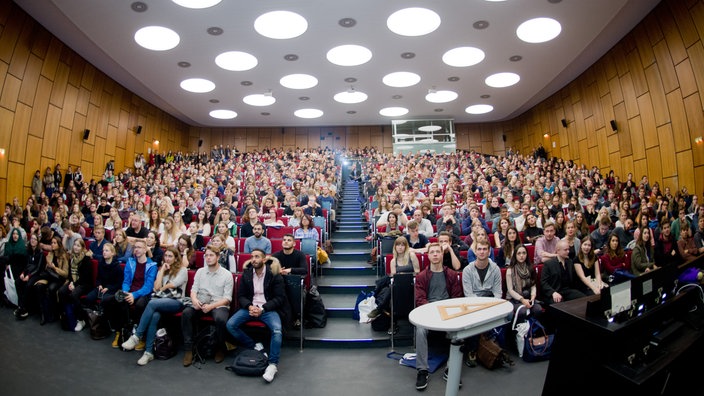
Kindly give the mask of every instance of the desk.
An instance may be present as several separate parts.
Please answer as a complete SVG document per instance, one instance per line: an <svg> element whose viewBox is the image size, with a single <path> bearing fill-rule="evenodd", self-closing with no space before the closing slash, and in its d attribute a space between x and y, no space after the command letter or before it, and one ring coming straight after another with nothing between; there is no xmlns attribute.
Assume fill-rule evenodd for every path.
<svg viewBox="0 0 704 396"><path fill-rule="evenodd" d="M445 396L457 396L462 365L462 354L459 347L464 339L490 330L509 322L509 315L513 310L513 305L506 300L488 297L466 297L438 301L415 308L409 315L409 321L416 326L436 331L446 332L448 337L451 341L450 356L448 362L449 370ZM491 307L446 320L442 320L438 307L466 304L479 304L495 302L503 302Z"/></svg>

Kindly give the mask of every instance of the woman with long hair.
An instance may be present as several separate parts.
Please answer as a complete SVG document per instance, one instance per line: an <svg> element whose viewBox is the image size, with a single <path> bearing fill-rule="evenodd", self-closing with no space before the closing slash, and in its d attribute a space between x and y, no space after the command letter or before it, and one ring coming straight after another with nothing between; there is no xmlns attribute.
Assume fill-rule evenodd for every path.
<svg viewBox="0 0 704 396"><path fill-rule="evenodd" d="M181 265L180 255L177 249L173 247L168 247L165 252L162 266L158 270L154 285L152 296L142 315L138 326L133 335L121 345L124 350L142 349L136 347L140 344L144 345L144 353L137 362L139 366L144 366L154 359L154 343L161 314L173 314L181 311L184 306L182 302L188 278L188 272L187 267ZM143 342L142 338L147 338Z"/></svg>
<svg viewBox="0 0 704 396"><path fill-rule="evenodd" d="M608 242L600 259L605 270L611 275L623 275L626 273L632 275L629 263L622 247L618 235L612 234L608 237Z"/></svg>
<svg viewBox="0 0 704 396"><path fill-rule="evenodd" d="M570 259L574 261L580 249L580 240L577 236L577 232L576 227L574 221L570 220L565 223L565 236L561 239L568 243L569 249L569 255Z"/></svg>
<svg viewBox="0 0 704 396"><path fill-rule="evenodd" d="M303 216L303 210L302 208L297 206L293 210L293 214L291 218L289 219L288 224L291 227L299 227Z"/></svg>
<svg viewBox="0 0 704 396"><path fill-rule="evenodd" d="M198 233L198 226L196 222L191 222L188 229L188 233L181 235L188 238L194 251L202 250L205 246L205 241L203 236Z"/></svg>
<svg viewBox="0 0 704 396"><path fill-rule="evenodd" d="M578 289L584 293L589 295L596 294L600 294L600 290L606 286L601 279L601 272L600 265L593 248L593 242L589 236L585 236L581 241L579 250L574 262L576 274L582 283Z"/></svg>
<svg viewBox="0 0 704 396"><path fill-rule="evenodd" d="M15 281L18 297L18 307L14 312L16 319L25 319L29 316L29 312L36 305L36 301L32 301L32 293L29 292L40 278L40 274L44 269L46 263L44 254L39 244L39 237L35 234L30 234L26 250L27 258L24 267L19 274Z"/></svg>
<svg viewBox="0 0 704 396"><path fill-rule="evenodd" d="M399 236L394 242L392 253L393 257L390 263L389 274L379 279L376 283L375 293L377 308L371 311L368 315L368 319L374 319L379 316L382 312L388 312L390 309L391 292L390 287L390 280L396 273L409 273L418 274L420 271L419 263L416 255L410 251L409 243L404 236ZM396 327L395 323L392 329Z"/></svg>
<svg viewBox="0 0 704 396"><path fill-rule="evenodd" d="M560 209L555 215L555 222L554 220L555 228L555 235L556 237L561 239L565 237L566 233L566 221L564 213Z"/></svg>
<svg viewBox="0 0 704 396"><path fill-rule="evenodd" d="M98 271L94 288L87 294L83 302L87 307L91 308L95 307L97 300L114 295L121 286L123 279L123 269L117 259L115 246L111 243L106 243L103 247L103 255L98 264Z"/></svg>
<svg viewBox="0 0 704 396"><path fill-rule="evenodd" d="M149 212L149 217L145 225L147 229L156 231L158 234L163 233L163 227L162 220L159 213L158 209L151 209Z"/></svg>
<svg viewBox="0 0 704 396"><path fill-rule="evenodd" d="M68 255L63 246L62 239L58 236L54 236L51 241L51 246L52 250L46 255L46 266L39 279L34 285L36 292L39 297L42 317L40 323L42 325L55 320L55 313L57 301L57 291L65 282L69 272L69 262Z"/></svg>
<svg viewBox="0 0 704 396"><path fill-rule="evenodd" d="M212 230L211 224L208 222L207 214L204 210L200 210L197 215L197 233L205 237L210 237Z"/></svg>
<svg viewBox="0 0 704 396"><path fill-rule="evenodd" d="M229 248L226 244L225 238L220 234L215 234L210 241L210 244L214 247L219 251L218 263L224 268L229 270L230 272L235 273L237 268L236 267L236 263L234 251Z"/></svg>
<svg viewBox="0 0 704 396"><path fill-rule="evenodd" d="M658 268L655 263L655 255L654 246L651 240L652 236L652 231L647 225L647 216L646 219L646 225L638 228L640 231L635 238L635 245L632 252L631 259L631 270L634 275L638 276L655 269Z"/></svg>
<svg viewBox="0 0 704 396"><path fill-rule="evenodd" d="M163 246L165 248L170 247L176 247L176 242L178 238L181 234L181 230L177 226L173 216L168 215L163 221L164 225L164 230L160 238L160 246Z"/></svg>
<svg viewBox="0 0 704 396"><path fill-rule="evenodd" d="M294 235L295 239L306 239L308 238L313 239L319 242L319 235L317 229L313 225L313 221L310 215L304 215L301 221L300 227L295 230Z"/></svg>
<svg viewBox="0 0 704 396"><path fill-rule="evenodd" d="M178 239L177 244L177 249L179 254L178 258L181 266L188 268L195 269L196 265L196 259L195 250L191 242L191 237L183 233Z"/></svg>
<svg viewBox="0 0 704 396"><path fill-rule="evenodd" d="M69 257L69 263L68 280L58 291L58 299L64 314L76 319L76 325L71 330L79 332L85 327L87 316L85 312L81 309L81 297L89 293L93 286L93 270L90 257L86 254L87 250L83 239L77 239L73 244ZM72 323L71 318L68 323Z"/></svg>
<svg viewBox="0 0 704 396"><path fill-rule="evenodd" d="M584 214L580 211L575 212L575 218L574 222L576 229L578 238L582 238L589 235L589 226L586 220Z"/></svg>
<svg viewBox="0 0 704 396"><path fill-rule="evenodd" d="M218 235L222 237L227 247L233 251L237 250L236 249L236 244L234 238L230 235L228 227L226 223L222 222L217 225L213 236Z"/></svg>
<svg viewBox="0 0 704 396"><path fill-rule="evenodd" d="M114 230L119 228L123 228L123 221L119 214L119 212L116 207L112 207L109 211L109 215L104 224L104 228L107 230Z"/></svg>
<svg viewBox="0 0 704 396"><path fill-rule="evenodd" d="M508 231L511 226L510 221L506 218L499 218L498 220L494 220L499 222L497 229L493 236L494 240L494 247L500 247L505 239L507 235Z"/></svg>
<svg viewBox="0 0 704 396"><path fill-rule="evenodd" d="M163 257L163 250L160 245L160 239L157 234L157 233L152 230L149 230L145 239L147 250L147 256L151 258L157 265L161 264Z"/></svg>
<svg viewBox="0 0 704 396"><path fill-rule="evenodd" d="M113 242L116 252L115 259L119 262L126 263L129 258L132 257L133 246L129 243L127 238L126 233L123 229L116 229L113 234Z"/></svg>
<svg viewBox="0 0 704 396"><path fill-rule="evenodd" d="M505 239L501 243L497 258L497 264L500 267L505 267L507 264L507 257L509 262L514 255L515 249L520 245L522 245L522 241L520 240L520 236L515 226L510 226L507 231Z"/></svg>
<svg viewBox="0 0 704 396"><path fill-rule="evenodd" d="M535 317L542 313L542 308L540 304L536 302L537 292L537 286L536 281L537 275L535 270L530 261L526 247L519 244L516 248L506 271L506 279L507 295L514 306L514 314L518 311L519 307L524 306L525 310L519 314L518 321L523 321L528 314L528 310Z"/></svg>

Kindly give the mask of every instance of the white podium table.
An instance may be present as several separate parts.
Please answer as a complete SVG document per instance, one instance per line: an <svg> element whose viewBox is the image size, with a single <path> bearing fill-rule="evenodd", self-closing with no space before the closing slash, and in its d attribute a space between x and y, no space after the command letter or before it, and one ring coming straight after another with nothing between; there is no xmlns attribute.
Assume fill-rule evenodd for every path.
<svg viewBox="0 0 704 396"><path fill-rule="evenodd" d="M456 396L459 388L460 375L462 367L462 355L460 347L464 339L485 332L509 322L509 315L513 309L513 305L506 300L489 297L465 297L438 301L415 308L409 315L409 319L412 324L430 330L446 332L451 342L450 354L448 364L449 370L445 396ZM477 305L500 302L499 304L452 318L443 321L438 307L446 307L446 312L450 315L461 312L461 309L451 307L468 304L470 310Z"/></svg>

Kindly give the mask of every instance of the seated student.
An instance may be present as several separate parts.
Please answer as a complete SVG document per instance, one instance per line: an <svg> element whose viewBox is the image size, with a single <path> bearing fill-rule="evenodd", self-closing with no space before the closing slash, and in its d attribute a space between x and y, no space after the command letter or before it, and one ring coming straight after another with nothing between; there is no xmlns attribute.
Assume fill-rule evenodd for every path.
<svg viewBox="0 0 704 396"><path fill-rule="evenodd" d="M559 240L556 236L555 225L553 222L549 222L543 226L543 237L539 238L535 241L535 256L533 262L537 265L551 258L556 257L556 246Z"/></svg>
<svg viewBox="0 0 704 396"><path fill-rule="evenodd" d="M129 242L133 244L137 240L146 238L148 230L142 226L141 218L137 215L131 214L129 218L129 227L125 230L125 234ZM116 227L115 232L118 230Z"/></svg>
<svg viewBox="0 0 704 396"><path fill-rule="evenodd" d="M569 257L569 248L565 241L559 241L556 248L557 256L546 261L543 266L543 270L541 276L541 283L542 301L547 304L558 303L562 301L567 301L586 296L576 288L577 278L573 264Z"/></svg>
<svg viewBox="0 0 704 396"><path fill-rule="evenodd" d="M377 308L371 311L368 315L369 319L374 319L379 316L382 312L388 312L390 309L391 293L390 286L390 278L397 273L411 273L418 274L420 269L417 257L411 250L406 237L399 237L394 241L393 250L393 257L390 263L390 273L376 281L376 288L374 293L376 300Z"/></svg>
<svg viewBox="0 0 704 396"><path fill-rule="evenodd" d="M68 281L58 291L58 299L62 310L67 314L71 311L77 320L74 331L79 332L86 326L87 314L81 308L81 303L80 298L89 293L93 286L93 270L91 260L87 254L87 250L83 239L79 239L74 242L69 257L69 262Z"/></svg>
<svg viewBox="0 0 704 396"><path fill-rule="evenodd" d="M453 244L453 234L447 231L441 231L438 236L438 243L442 249L443 255L443 265L455 270L456 271L462 270L467 264L467 260L459 255L459 247L455 244Z"/></svg>
<svg viewBox="0 0 704 396"><path fill-rule="evenodd" d="M91 242L89 250L86 253L89 257L98 261L102 258L102 254L105 244L110 243L104 238L105 234L105 229L99 225L94 228L93 232L93 236L95 240Z"/></svg>
<svg viewBox="0 0 704 396"><path fill-rule="evenodd" d="M162 266L158 270L154 285L152 296L144 311L134 334L121 345L124 350L142 350L146 351L138 361L137 365L144 366L154 359L154 342L160 319L162 313L177 313L183 309L183 295L188 279L188 271L187 266L182 265L179 252L173 247L168 247L164 253ZM146 343L142 338L146 336Z"/></svg>
<svg viewBox="0 0 704 396"><path fill-rule="evenodd" d="M318 242L320 241L318 232L313 223L311 216L306 214L301 219L300 227L294 231L294 237L297 239L313 239Z"/></svg>
<svg viewBox="0 0 704 396"><path fill-rule="evenodd" d="M510 227L507 232L507 235L500 246L498 254L496 258L496 262L499 267L505 267L514 255L517 246L522 245L517 229L514 227Z"/></svg>
<svg viewBox="0 0 704 396"><path fill-rule="evenodd" d="M36 293L40 302L41 312L40 326L55 320L56 293L61 286L65 283L69 270L68 255L63 246L62 239L58 236L53 236L51 243L52 250L46 255L46 264L43 271L40 274L40 278L34 285Z"/></svg>
<svg viewBox="0 0 704 396"><path fill-rule="evenodd" d="M183 366L188 368L193 362L193 326L200 318L206 315L212 315L216 328L216 351L214 359L217 364L225 359L225 345L226 329L225 325L228 317L234 284L232 274L226 269L220 266L218 260L220 252L213 244L207 246L204 255L205 266L197 270L190 294L191 304L183 310L181 324L184 346Z"/></svg>
<svg viewBox="0 0 704 396"><path fill-rule="evenodd" d="M692 233L691 229L688 223L682 223L680 230L680 237L677 243L678 249L681 256L684 262L692 260L700 256L704 252L704 248L698 248L694 239Z"/></svg>
<svg viewBox="0 0 704 396"><path fill-rule="evenodd" d="M578 236L576 227L573 220L568 220L565 225L565 234L562 240L566 241L570 249L570 259L574 260L580 249L580 239Z"/></svg>
<svg viewBox="0 0 704 396"><path fill-rule="evenodd" d="M543 229L537 226L537 218L532 213L527 215L526 225L524 229L524 237L526 244L534 244L538 238L543 237Z"/></svg>
<svg viewBox="0 0 704 396"><path fill-rule="evenodd" d="M509 263L506 273L506 277L507 295L514 306L514 313L522 306L526 307L519 315L518 322L524 321L529 312L534 318L542 314L542 306L536 302L537 294L537 274L534 266L530 263L526 247L522 245L518 245Z"/></svg>
<svg viewBox="0 0 704 396"><path fill-rule="evenodd" d="M428 238L420 232L420 228L416 220L412 220L407 223L407 232L408 232L405 236L409 244L412 253L424 253L427 251L426 247L429 242Z"/></svg>
<svg viewBox="0 0 704 396"><path fill-rule="evenodd" d="M472 261L466 266L462 272L462 281L464 297L487 297L502 298L502 288L501 284L502 278L500 269L489 257L489 252L491 248L488 240L478 240L475 247L476 260ZM476 335L466 340L465 343L468 353L466 364L470 367L476 367L476 353L480 336Z"/></svg>
<svg viewBox="0 0 704 396"><path fill-rule="evenodd" d="M475 236L468 248L467 256L466 261L468 263L476 260L476 256L475 249L479 242L484 242L489 243L489 237L485 230L481 227L475 227ZM489 257L493 262L494 258L494 251L490 247L489 252Z"/></svg>
<svg viewBox="0 0 704 396"><path fill-rule="evenodd" d="M271 332L271 340L269 350L269 363L263 376L265 381L272 382L278 370L279 358L282 341L282 320L278 312L286 303L286 296L284 282L280 274L280 264L274 263L270 266L265 266L266 253L260 249L254 249L252 253L252 258L247 262L239 284L237 295L239 302L240 308L227 322L227 330L244 347L262 350L263 346L254 342L240 327L244 323L253 319L262 320Z"/></svg>
<svg viewBox="0 0 704 396"><path fill-rule="evenodd" d="M682 258L677 247L677 243L671 231L671 226L669 220L664 217L660 221L660 232L656 239L655 250L655 261L660 267L672 265L677 265L682 262Z"/></svg>
<svg viewBox="0 0 704 396"><path fill-rule="evenodd" d="M187 233L182 235L182 237L184 236L190 240L190 243L194 251L202 251L205 246L204 236L198 233L198 224L195 222L190 222Z"/></svg>
<svg viewBox="0 0 704 396"><path fill-rule="evenodd" d="M305 254L299 250L295 249L295 240L293 235L288 233L283 236L282 243L282 250L273 253L271 257L277 259L281 267L280 273L285 276L290 274L306 276L308 272L308 266ZM296 301L290 301L293 315L293 327L297 329L300 328L301 322L301 309L300 304Z"/></svg>
<svg viewBox="0 0 704 396"><path fill-rule="evenodd" d="M16 288L18 296L18 306L14 313L16 318L22 320L27 318L36 305L36 301L32 301L32 295L30 292L33 288L36 282L40 279L40 275L46 264L44 255L39 245L39 237L35 234L29 235L29 242L26 251L27 259L23 268L20 270L19 275L15 280Z"/></svg>
<svg viewBox="0 0 704 396"><path fill-rule="evenodd" d="M247 238L254 235L253 229L255 225L259 223L258 216L258 212L255 206L247 206L241 220L243 224L241 225L240 230L240 238Z"/></svg>
<svg viewBox="0 0 704 396"><path fill-rule="evenodd" d="M484 218L479 217L479 210L477 206L473 205L469 210L469 216L462 222L461 227L461 234L465 235L470 233L474 224L481 224L482 228L487 232L487 234L491 232ZM438 226L438 230L440 230L440 226Z"/></svg>
<svg viewBox="0 0 704 396"><path fill-rule="evenodd" d="M580 244L579 251L574 260L575 273L582 283L576 288L586 295L599 294L602 288L608 286L602 282L599 261L594 252L593 245L590 236L586 235L582 240Z"/></svg>
<svg viewBox="0 0 704 396"><path fill-rule="evenodd" d="M415 285L415 303L416 307L437 301L452 298L457 298L462 297L462 288L456 273L450 268L443 264L443 248L437 243L430 243L428 246L428 257L430 265L418 274ZM429 375L428 372L428 339L427 341L428 329L416 325L415 331L416 335L416 366L417 370L416 389L421 391L427 388Z"/></svg>
<svg viewBox="0 0 704 396"><path fill-rule="evenodd" d="M313 194L308 195L308 201L306 205L303 206L304 213L312 217L323 217L323 212L322 207L317 201L317 197Z"/></svg>
<svg viewBox="0 0 704 396"><path fill-rule="evenodd" d="M450 203L445 203L442 208L442 217L439 217L436 222L436 226L438 233L445 231L449 232L458 236L462 234L462 224L455 215L455 205Z"/></svg>
<svg viewBox="0 0 704 396"><path fill-rule="evenodd" d="M118 301L115 297L115 295L103 297L103 304L106 316L109 320L112 327L117 330L115 338L112 343L112 348L119 348L120 333L130 312L130 306L134 306L134 318L140 318L150 298L157 272L157 264L147 257L147 247L146 242L142 239L137 239L134 245L134 253L133 257L129 258L125 264L121 289L126 294L123 301Z"/></svg>
<svg viewBox="0 0 704 396"><path fill-rule="evenodd" d="M161 265L163 254L163 250L160 244L160 240L156 232L152 230L149 230L145 239L146 244L147 248L147 256L159 266Z"/></svg>
<svg viewBox="0 0 704 396"><path fill-rule="evenodd" d="M592 239L594 251L597 256L601 256L608 247L609 237L610 233L609 232L611 226L611 222L608 217L604 217L604 218L600 220L597 227L590 235Z"/></svg>
<svg viewBox="0 0 704 396"><path fill-rule="evenodd" d="M412 221L415 221L418 225L418 229L421 234L428 238L429 238L435 235L435 231L433 230L433 226L431 222L427 219L423 217L422 210L416 209L413 213ZM410 224L407 224L407 227L410 227Z"/></svg>
<svg viewBox="0 0 704 396"><path fill-rule="evenodd" d="M129 258L133 256L133 245L129 243L125 231L120 229L114 231L113 240L116 253L115 259L122 263L126 263Z"/></svg>
<svg viewBox="0 0 704 396"><path fill-rule="evenodd" d="M99 261L98 268L98 273L96 279L96 287L88 292L83 302L85 306L91 308L95 307L97 300L101 298L101 303L106 299L110 300L110 296L114 295L121 286L123 279L123 270L117 259L115 246L107 242L103 248L102 257Z"/></svg>
<svg viewBox="0 0 704 396"><path fill-rule="evenodd" d="M621 279L634 277L631 271L631 267L630 262L627 258L620 243L619 237L615 234L611 234L608 240L608 244L603 253L600 257L601 263L607 273Z"/></svg>
<svg viewBox="0 0 704 396"><path fill-rule="evenodd" d="M271 243L269 239L263 236L264 230L262 223L258 222L253 226L253 235L249 237L245 240L243 249L245 253L252 253L255 249L260 249L267 253L265 254L270 254L272 249Z"/></svg>
<svg viewBox="0 0 704 396"><path fill-rule="evenodd" d="M655 263L655 256L653 244L651 242L651 231L646 224L644 227L642 227L635 240L635 245L632 252L631 259L631 270L634 275L638 276L655 269L658 268Z"/></svg>
<svg viewBox="0 0 704 396"><path fill-rule="evenodd" d="M221 234L217 234L212 237L208 246L212 245L220 252L218 258L218 262L220 266L224 268L233 273L235 273L237 269L236 265L235 254L231 249L229 249L225 243L225 239Z"/></svg>

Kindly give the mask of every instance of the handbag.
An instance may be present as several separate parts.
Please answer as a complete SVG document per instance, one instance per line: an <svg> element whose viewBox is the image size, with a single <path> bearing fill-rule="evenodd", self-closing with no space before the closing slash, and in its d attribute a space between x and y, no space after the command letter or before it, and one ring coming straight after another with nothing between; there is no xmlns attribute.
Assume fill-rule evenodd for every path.
<svg viewBox="0 0 704 396"><path fill-rule="evenodd" d="M550 359L551 350L554 339L554 335L548 335L540 322L534 318L528 318L529 327L525 339L523 353L522 357L525 362L534 362L546 360Z"/></svg>
<svg viewBox="0 0 704 396"><path fill-rule="evenodd" d="M5 291L4 293L8 301L12 304L16 306L18 305L18 296L14 276L10 267L8 266L5 270L4 279Z"/></svg>
<svg viewBox="0 0 704 396"><path fill-rule="evenodd" d="M317 262L320 264L324 264L328 262L329 261L329 257L326 251L319 247L318 246L316 252L317 258Z"/></svg>
<svg viewBox="0 0 704 396"><path fill-rule="evenodd" d="M324 249L326 253L330 254L334 253L334 249L331 239L330 241L329 239L324 242Z"/></svg>
<svg viewBox="0 0 704 396"><path fill-rule="evenodd" d="M161 360L167 360L176 355L177 352L174 343L172 339L164 328L162 328L157 331L156 336L154 340L154 358Z"/></svg>
<svg viewBox="0 0 704 396"><path fill-rule="evenodd" d="M90 337L95 340L100 340L106 338L110 333L110 329L107 322L106 318L103 314L102 310L98 310L86 309L90 330Z"/></svg>
<svg viewBox="0 0 704 396"><path fill-rule="evenodd" d="M496 341L485 334L481 334L477 352L477 359L486 368L491 370L502 367L506 364L513 366L513 362L506 351L502 349Z"/></svg>
<svg viewBox="0 0 704 396"><path fill-rule="evenodd" d="M358 306L359 316L359 323L368 323L370 320L368 316L371 311L377 308L377 303L376 305L375 297L372 295L366 298L360 302L359 302Z"/></svg>

